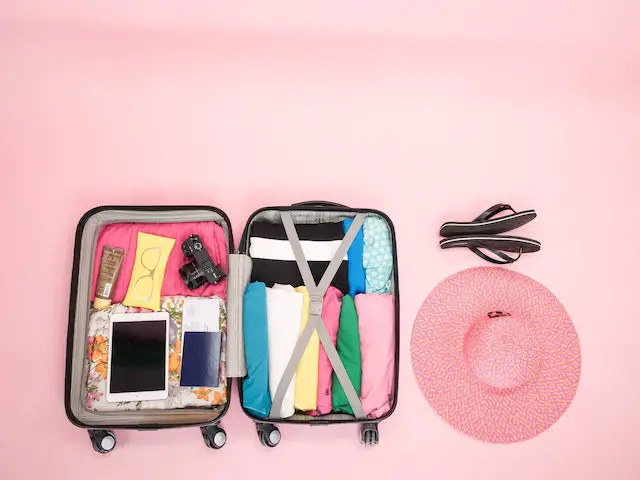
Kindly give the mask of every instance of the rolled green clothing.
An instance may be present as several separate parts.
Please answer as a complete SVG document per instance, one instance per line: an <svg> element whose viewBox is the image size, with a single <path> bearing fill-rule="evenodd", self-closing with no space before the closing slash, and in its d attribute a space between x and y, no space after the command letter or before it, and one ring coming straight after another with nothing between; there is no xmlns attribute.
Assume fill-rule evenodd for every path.
<svg viewBox="0 0 640 480"><path fill-rule="evenodd" d="M361 385L362 367L360 345L360 339L357 313L353 298L349 295L344 295L342 299L336 349L357 394L359 397L361 392ZM343 388L334 372L332 382L332 411L337 412L353 414L353 411L344 392Z"/></svg>

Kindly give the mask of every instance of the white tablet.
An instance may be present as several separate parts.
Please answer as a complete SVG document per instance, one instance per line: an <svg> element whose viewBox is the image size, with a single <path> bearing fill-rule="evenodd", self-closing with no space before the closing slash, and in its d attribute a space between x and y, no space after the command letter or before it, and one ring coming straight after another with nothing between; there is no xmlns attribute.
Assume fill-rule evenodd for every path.
<svg viewBox="0 0 640 480"><path fill-rule="evenodd" d="M107 390L106 397L108 402L118 402L167 399L168 395L169 318L168 312L114 314L110 315L110 335L108 361Z"/></svg>

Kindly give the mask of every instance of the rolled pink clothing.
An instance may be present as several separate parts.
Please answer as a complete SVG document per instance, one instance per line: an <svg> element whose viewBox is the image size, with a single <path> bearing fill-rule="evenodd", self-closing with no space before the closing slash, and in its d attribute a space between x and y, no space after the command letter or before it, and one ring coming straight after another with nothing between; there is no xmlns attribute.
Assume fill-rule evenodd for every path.
<svg viewBox="0 0 640 480"><path fill-rule="evenodd" d="M114 286L113 303L120 303L125 298L130 280L136 253L138 231L165 237L174 238L176 242L170 254L167 264L160 296L182 295L205 297L216 295L226 300L226 278L216 285L208 284L194 290L189 290L178 272L179 268L192 260L185 257L181 248L184 241L191 234L198 234L213 260L227 273L228 248L223 228L215 222L188 222L184 223L115 223L104 226L99 233L96 247L92 279L91 300L94 299L96 284L104 245L124 249L125 255L118 278Z"/></svg>
<svg viewBox="0 0 640 480"><path fill-rule="evenodd" d="M332 377L333 369L321 342L319 352L318 379L317 410L311 415L319 415L331 413L332 408ZM337 339L341 306L343 293L334 286L329 286L323 298L322 318L323 322L335 347Z"/></svg>
<svg viewBox="0 0 640 480"><path fill-rule="evenodd" d="M357 294L354 299L357 313L361 346L362 371L361 392L361 400L364 411L370 418L379 418L390 410L392 389L394 384L395 332L394 297L389 294Z"/></svg>

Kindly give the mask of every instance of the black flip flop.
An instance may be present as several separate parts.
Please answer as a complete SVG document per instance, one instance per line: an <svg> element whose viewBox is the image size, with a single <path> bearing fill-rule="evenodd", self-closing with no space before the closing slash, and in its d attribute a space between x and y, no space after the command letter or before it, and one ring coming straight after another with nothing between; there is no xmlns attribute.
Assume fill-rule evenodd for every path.
<svg viewBox="0 0 640 480"><path fill-rule="evenodd" d="M540 242L528 238L512 236L490 235L467 235L454 237L445 238L440 241L440 245L442 249L461 247L468 248L477 255L487 261L497 264L509 264L515 262L524 253L531 253L539 251L542 248ZM514 258L503 252L511 252L519 254ZM495 256L493 257L486 254L481 250L486 250Z"/></svg>
<svg viewBox="0 0 640 480"><path fill-rule="evenodd" d="M520 212L516 212L510 205L504 204L497 204L488 209L470 222L447 222L442 225L440 229L440 235L444 237L448 237L472 235L493 235L506 232L520 227L533 220L537 215L534 210L527 210ZM508 211L514 212L511 214L494 218L496 214Z"/></svg>

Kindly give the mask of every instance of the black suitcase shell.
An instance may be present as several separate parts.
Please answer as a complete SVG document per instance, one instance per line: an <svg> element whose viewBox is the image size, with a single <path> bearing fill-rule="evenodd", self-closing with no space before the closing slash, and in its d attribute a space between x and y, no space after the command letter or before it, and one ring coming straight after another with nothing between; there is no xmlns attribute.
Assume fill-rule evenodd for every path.
<svg viewBox="0 0 640 480"><path fill-rule="evenodd" d="M116 439L112 429L154 430L168 428L199 426L205 443L209 448L220 449L226 442L226 432L220 427L220 422L228 410L231 400L232 376L227 376L227 402L220 408L196 410L212 412L192 416L170 411L153 411L154 419L141 421L136 416L137 411L121 412L122 416L132 418L111 421L102 419L98 421L90 417L101 415L81 413L75 400L84 379L81 375L86 356L86 347L80 352L78 344L86 345L86 330L80 328L87 320L86 297L87 274L92 271L95 243L87 240L91 233L95 234L103 224L124 221L144 222L171 221L195 221L194 217L215 221L224 227L230 254L248 255L248 238L251 222L259 216L275 212L310 212L328 216L345 214L349 216L362 213L380 216L387 222L391 236L393 255L393 271L392 292L395 303L395 349L394 382L390 410L380 418L361 420L345 414L330 414L318 417L295 415L289 418L266 421L256 417L242 407L245 414L254 420L259 438L264 446L273 447L279 443L281 435L275 423L291 424L322 425L353 423L361 425L361 442L367 445L378 444L378 424L393 414L397 403L399 371L400 322L398 270L395 229L391 219L381 211L370 209L355 209L331 202L313 201L286 206L265 207L253 212L246 225L238 249L235 251L230 219L222 210L209 206L99 206L85 213L79 221L76 231L70 294L65 377L65 408L68 419L76 426L87 429L94 449L101 453L107 453L115 449ZM116 217L105 223L95 222L100 215ZM242 406L242 377L238 381L240 400ZM228 302L233 292L227 291ZM228 329L235 327L228 323Z"/></svg>

